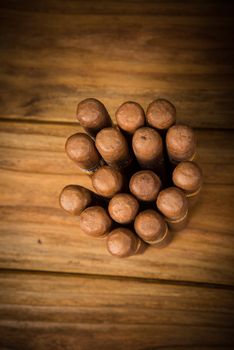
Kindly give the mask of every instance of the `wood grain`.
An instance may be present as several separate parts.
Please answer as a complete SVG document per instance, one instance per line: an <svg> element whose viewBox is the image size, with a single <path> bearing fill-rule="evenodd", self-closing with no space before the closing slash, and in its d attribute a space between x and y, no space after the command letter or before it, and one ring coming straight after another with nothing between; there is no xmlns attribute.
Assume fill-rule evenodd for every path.
<svg viewBox="0 0 234 350"><path fill-rule="evenodd" d="M102 0L98 1L56 0L0 0L0 243L0 349L37 350L51 349L88 350L119 350L232 349L234 341L232 326L234 321L233 308L234 259L233 255L234 141L233 132L226 130L234 128L234 83L233 4L228 1L181 1ZM179 121L198 128L198 161L204 172L204 184L199 203L191 215L188 228L176 234L170 246L163 250L150 247L144 255L123 260L115 259L107 253L104 240L90 240L80 232L76 219L63 212L58 206L58 196L64 185L75 183L91 188L90 178L80 173L74 163L67 159L64 150L65 139L71 134L81 130L75 119L76 103L86 97L96 97L105 103L113 118L116 108L125 100L137 100L145 109L151 100L160 96L171 100L177 107Z"/></svg>
<svg viewBox="0 0 234 350"><path fill-rule="evenodd" d="M79 183L91 189L91 179L86 175L81 175L75 165L65 156L64 147L66 137L80 129L75 125L68 125L1 122L0 127L0 159L1 175L0 179L1 199L0 267L5 268L74 272L167 279L173 280L233 284L233 220L232 211L234 194L233 179L233 138L231 132L216 131L212 132L201 130L197 131L199 142L198 154L205 174L205 182L199 205L194 209L187 229L175 235L174 240L168 248L160 250L150 247L145 255L122 260L115 259L107 254L104 240L92 240L83 235L79 230L76 218L69 216L60 209L58 203L58 196L63 186L73 183Z"/></svg>
<svg viewBox="0 0 234 350"><path fill-rule="evenodd" d="M138 280L107 279L94 277L86 277L57 274L28 273L7 271L0 273L0 346L9 349L63 349L88 350L92 348L105 350L140 349L144 350L155 349L212 349L216 347L221 350L231 348L233 337L232 327L233 317L233 291L228 290L189 286L181 286L170 284L163 284Z"/></svg>
<svg viewBox="0 0 234 350"><path fill-rule="evenodd" d="M232 7L230 3L213 3L199 1L195 6L185 1L178 2L126 1L119 2L113 1L88 2L70 1L65 3L61 0L33 2L23 0L19 2L14 0L7 1L1 0L0 5L0 48L1 52L0 63L0 118L60 121L73 122L77 102L86 97L96 97L103 101L113 116L116 109L124 100L136 100L145 107L156 97L160 96L173 100L178 110L178 120L197 127L224 128L234 128L232 113L234 107L233 76L234 47L232 38L233 22L231 15Z"/></svg>
<svg viewBox="0 0 234 350"><path fill-rule="evenodd" d="M196 0L195 5L194 7L192 2L189 3L185 0L176 1L166 0L168 1L158 0L157 2L146 0L143 4L142 0L137 0L133 1L129 0L120 1L114 0L101 0L97 2L92 0L88 0L84 2L74 0L70 0L65 7L63 1L53 0L42 0L39 2L33 2L25 0L19 2L16 0L1 0L1 9L11 9L21 12L28 11L37 12L43 14L49 13L52 14L60 14L87 15L91 12L94 14L103 14L108 15L112 14L133 15L156 15L187 16L189 17L198 15L203 17L219 15L228 17L231 16L232 3L228 1L224 1L222 4L217 0L212 1L212 7L210 1Z"/></svg>

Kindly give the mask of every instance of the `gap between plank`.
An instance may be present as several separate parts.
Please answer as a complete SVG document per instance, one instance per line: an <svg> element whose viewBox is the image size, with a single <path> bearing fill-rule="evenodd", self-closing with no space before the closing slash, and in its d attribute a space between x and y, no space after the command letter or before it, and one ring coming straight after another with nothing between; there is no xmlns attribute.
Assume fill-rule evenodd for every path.
<svg viewBox="0 0 234 350"><path fill-rule="evenodd" d="M65 272L45 270L21 269L16 269L0 268L0 273L19 274L28 274L47 275L58 276L77 277L91 279L95 278L95 279L127 281L138 282L148 284L155 284L181 286L201 288L207 288L216 289L229 290L234 291L234 286L225 284L221 284L202 282L188 281L170 280L155 278L149 278L129 276L122 276L103 274L93 274L73 272Z"/></svg>
<svg viewBox="0 0 234 350"><path fill-rule="evenodd" d="M9 118L0 117L0 123L17 123L22 124L26 123L31 124L53 125L70 126L80 126L80 124L78 122L74 121L70 122L66 121L46 120L28 119ZM224 128L216 127L218 128L212 127L193 127L193 129L198 130L212 131L229 132L234 132L234 128Z"/></svg>

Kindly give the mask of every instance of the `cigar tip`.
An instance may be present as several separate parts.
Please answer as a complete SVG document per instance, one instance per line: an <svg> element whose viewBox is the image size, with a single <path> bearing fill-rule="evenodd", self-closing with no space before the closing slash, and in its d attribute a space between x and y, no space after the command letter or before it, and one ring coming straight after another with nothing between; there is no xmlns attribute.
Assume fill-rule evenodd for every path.
<svg viewBox="0 0 234 350"><path fill-rule="evenodd" d="M99 127L104 126L107 116L109 117L106 109L103 103L98 100L94 98L87 98L78 103L76 114L78 120L83 127L91 128L95 128Z"/></svg>
<svg viewBox="0 0 234 350"><path fill-rule="evenodd" d="M166 139L166 144L169 155L170 156L175 160L177 161L181 161L190 159L194 155L196 147L196 139L195 134L192 128L186 125L178 124L178 125L171 126L167 132Z"/></svg>
<svg viewBox="0 0 234 350"><path fill-rule="evenodd" d="M66 152L69 158L76 162L85 162L88 160L93 160L97 161L99 157L93 140L87 134L83 133L77 133L72 135L67 139L65 147Z"/></svg>
<svg viewBox="0 0 234 350"><path fill-rule="evenodd" d="M115 116L116 116L117 123L121 129L131 134L133 134L138 128L142 127L145 123L145 116L143 108L137 103L132 101L128 101L124 103L117 109Z"/></svg>
<svg viewBox="0 0 234 350"><path fill-rule="evenodd" d="M93 174L92 179L92 183L94 188L98 194L104 197L111 197L113 196L120 191L123 185L123 178L121 172L106 165L101 167Z"/></svg>
<svg viewBox="0 0 234 350"><path fill-rule="evenodd" d="M117 160L123 156L129 155L128 154L128 147L127 142L125 138L121 132L117 128L111 127L106 127L108 128L103 128L96 136L96 141L95 143L97 148L99 152L106 161L113 161Z"/></svg>
<svg viewBox="0 0 234 350"><path fill-rule="evenodd" d="M85 209L81 214L79 218L80 229L86 234L93 237L100 237L106 234L110 229L112 222L112 221L108 214L104 208L100 206L93 206Z"/></svg>
<svg viewBox="0 0 234 350"><path fill-rule="evenodd" d="M195 162L189 161L186 161L179 163L174 170L172 176L174 184L178 187L186 191L190 192L194 192L198 190L201 187L202 183L202 173L201 169Z"/></svg>
<svg viewBox="0 0 234 350"><path fill-rule="evenodd" d="M126 228L122 227L112 230L107 238L107 248L110 253L115 256L120 257L127 257L134 254L136 250L137 246L137 238L134 233L130 230Z"/></svg>
<svg viewBox="0 0 234 350"><path fill-rule="evenodd" d="M78 185L67 185L62 191L59 198L59 202L61 207L66 211L74 215L79 215L91 202L92 196L90 191Z"/></svg>
<svg viewBox="0 0 234 350"><path fill-rule="evenodd" d="M154 241L159 240L164 236L167 230L167 225L163 217L153 209L149 209L141 212L137 215L135 219L134 226L136 232L144 241L149 242L149 243Z"/></svg>
<svg viewBox="0 0 234 350"><path fill-rule="evenodd" d="M173 125L175 123L176 119L176 109L175 107L172 103L165 99L160 98L155 100L150 103L147 109L146 114L146 118L149 125L157 129L163 130L167 129Z"/></svg>
<svg viewBox="0 0 234 350"><path fill-rule="evenodd" d="M133 150L137 158L139 157L143 160L149 160L147 159L152 158L156 157L162 153L162 147L163 149L162 141L161 137L157 131L151 128L147 127L144 127L137 129L133 136L132 143Z"/></svg>
<svg viewBox="0 0 234 350"><path fill-rule="evenodd" d="M110 200L108 208L109 213L113 220L121 224L128 224L132 222L135 218L139 209L139 204L135 197L134 198L131 194L125 193L121 193L117 194Z"/></svg>
<svg viewBox="0 0 234 350"><path fill-rule="evenodd" d="M175 187L169 187L159 192L156 203L158 208L162 214L166 216L167 218L176 219L180 218L186 214L188 209L188 202L186 197L182 190L179 189Z"/></svg>
<svg viewBox="0 0 234 350"><path fill-rule="evenodd" d="M129 185L130 190L133 195L138 199L142 201L152 201L156 200L158 194L161 186L161 181L159 177L152 171L148 170L144 170L137 172L131 177Z"/></svg>

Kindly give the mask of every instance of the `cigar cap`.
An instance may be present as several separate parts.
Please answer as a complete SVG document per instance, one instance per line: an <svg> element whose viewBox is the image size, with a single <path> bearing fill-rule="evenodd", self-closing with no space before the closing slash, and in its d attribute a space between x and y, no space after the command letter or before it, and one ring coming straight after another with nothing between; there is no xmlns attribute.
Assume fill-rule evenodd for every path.
<svg viewBox="0 0 234 350"><path fill-rule="evenodd" d="M136 173L131 177L129 185L130 190L133 195L138 199L142 201L155 201L159 192L161 185L161 181L159 177L152 171L148 170L143 170Z"/></svg>
<svg viewBox="0 0 234 350"><path fill-rule="evenodd" d="M152 241L160 240L165 234L167 230L167 225L163 217L158 213L154 210L150 209L143 211L138 214L135 219L134 226L136 233L145 241L150 243Z"/></svg>
<svg viewBox="0 0 234 350"><path fill-rule="evenodd" d="M138 240L136 235L130 230L126 228L122 227L117 228L112 231L111 231L107 238L107 248L110 253L115 256L120 257L127 257L135 254L137 247Z"/></svg>
<svg viewBox="0 0 234 350"><path fill-rule="evenodd" d="M173 219L176 220L186 215L188 208L188 202L186 197L182 190L179 189L175 187L169 187L159 192L156 203L158 208L161 212L163 214L169 219Z"/></svg>
<svg viewBox="0 0 234 350"><path fill-rule="evenodd" d="M112 218L112 219L121 224L127 224L133 221L135 218L139 209L139 204L137 200L130 194L124 193L121 193L117 194L110 200L108 208L109 213Z"/></svg>
<svg viewBox="0 0 234 350"><path fill-rule="evenodd" d="M79 218L80 229L86 234L90 236L96 237L100 237L103 236L108 233L111 227L112 221L108 214L104 208L100 206L93 206L86 208L81 214Z"/></svg>
<svg viewBox="0 0 234 350"><path fill-rule="evenodd" d="M116 116L117 123L121 129L129 133L129 134L133 134L138 128L142 127L145 123L145 114L143 109L138 103L130 101L124 103L120 106L116 112L115 116Z"/></svg>
<svg viewBox="0 0 234 350"><path fill-rule="evenodd" d="M196 148L196 138L193 129L188 126L184 125L175 125L171 127L170 127L167 133L166 138L166 144L169 157L177 161L183 161L188 160L192 157L194 156Z"/></svg>
<svg viewBox="0 0 234 350"><path fill-rule="evenodd" d="M115 162L124 161L129 159L129 154L128 145L126 140L122 133L116 128L112 127L107 127L109 128L105 128L98 132L96 136L96 146L99 152L102 156L105 161L109 164L111 164Z"/></svg>
<svg viewBox="0 0 234 350"><path fill-rule="evenodd" d="M76 162L80 167L88 170L96 167L99 163L101 158L95 147L94 141L91 138L91 137L84 133L75 133L77 134L72 135L67 139L65 147L66 152L69 158Z"/></svg>
<svg viewBox="0 0 234 350"><path fill-rule="evenodd" d="M162 98L154 100L150 103L147 109L146 116L147 121L149 125L157 129L163 130L167 129L173 125L175 123L176 119L176 109L174 105L166 99L160 99Z"/></svg>
<svg viewBox="0 0 234 350"><path fill-rule="evenodd" d="M132 145L134 153L139 161L142 162L146 161L150 161L158 157L162 154L163 148L162 139L158 132L155 130L151 128L147 127L143 127L136 130L136 131L133 136Z"/></svg>
<svg viewBox="0 0 234 350"><path fill-rule="evenodd" d="M80 125L86 128L95 129L98 131L105 127L110 125L110 118L108 113L104 105L99 100L92 98L87 98L79 103L77 107L77 111L76 114L77 118L80 123Z"/></svg>
<svg viewBox="0 0 234 350"><path fill-rule="evenodd" d="M62 191L59 198L59 202L61 207L66 211L74 215L78 215L91 203L92 197L91 193L89 190L82 187L78 185L67 185Z"/></svg>
<svg viewBox="0 0 234 350"><path fill-rule="evenodd" d="M174 184L178 187L179 187L185 191L191 193L196 191L201 187L202 183L202 172L200 168L195 162L189 161L186 161L179 163L174 170L172 176Z"/></svg>
<svg viewBox="0 0 234 350"><path fill-rule="evenodd" d="M98 194L104 197L113 197L116 193L120 192L123 186L123 177L120 171L117 170L105 165L105 166L100 167L92 176L92 183L94 188Z"/></svg>

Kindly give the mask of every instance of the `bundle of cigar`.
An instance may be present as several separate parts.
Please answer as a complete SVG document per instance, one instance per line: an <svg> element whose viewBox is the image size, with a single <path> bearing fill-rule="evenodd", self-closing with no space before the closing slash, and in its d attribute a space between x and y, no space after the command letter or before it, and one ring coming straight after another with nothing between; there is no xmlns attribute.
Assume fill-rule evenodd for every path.
<svg viewBox="0 0 234 350"><path fill-rule="evenodd" d="M193 129L188 126L176 123L176 108L172 103L164 99L158 99L150 103L145 113L143 109L138 103L129 101L122 104L116 111L117 126L113 124L108 112L101 102L92 98L79 102L77 109L77 119L86 132L73 134L67 139L65 149L69 158L76 163L81 171L89 174L92 180L93 192L77 184L67 185L60 194L60 204L63 209L78 217L80 228L85 234L91 237L105 238L108 251L113 255L119 257L126 257L144 252L149 244L158 247L164 247L172 241L172 230L182 230L187 225L189 209L196 203L202 184L202 173L200 168L194 161L196 150L196 139Z"/></svg>

